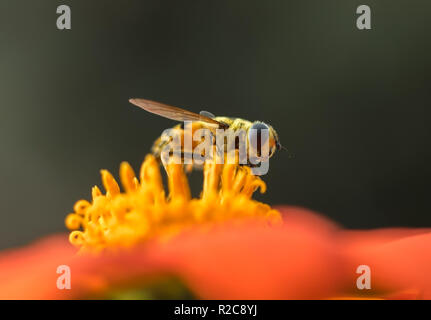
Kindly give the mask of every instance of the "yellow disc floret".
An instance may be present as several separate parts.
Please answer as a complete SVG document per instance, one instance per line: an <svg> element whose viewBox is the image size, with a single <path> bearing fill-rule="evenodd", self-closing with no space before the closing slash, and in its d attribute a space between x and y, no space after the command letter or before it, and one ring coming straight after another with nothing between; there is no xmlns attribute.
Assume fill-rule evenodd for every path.
<svg viewBox="0 0 431 320"><path fill-rule="evenodd" d="M86 251L96 252L105 249L114 249L134 246L149 239L170 237L185 229L201 225L210 226L216 223L252 219L270 224L281 222L280 213L267 205L251 199L252 194L259 188L262 193L266 191L266 185L259 177L251 174L250 168L233 164L217 164L213 161L206 162L203 171L204 179L202 192L199 198L192 199L187 177L181 164L168 163L166 167L169 193L166 197L159 165L154 156L148 155L142 165L138 180L132 168L126 161L120 165L120 179L123 193L114 177L106 170L101 170L102 182L106 191L104 195L96 185L92 190L92 203L82 199L75 204L73 212L66 217L66 226L72 231L69 238L71 243Z"/></svg>

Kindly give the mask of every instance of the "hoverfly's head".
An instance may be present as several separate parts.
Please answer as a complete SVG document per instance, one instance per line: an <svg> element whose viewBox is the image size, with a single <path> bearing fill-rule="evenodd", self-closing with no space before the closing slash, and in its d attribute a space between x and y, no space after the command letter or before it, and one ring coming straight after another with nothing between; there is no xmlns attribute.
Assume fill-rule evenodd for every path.
<svg viewBox="0 0 431 320"><path fill-rule="evenodd" d="M272 157L276 150L280 150L282 147L279 141L278 135L276 131L269 125L259 121L257 121L252 124L248 133L248 139L251 144L255 150L258 157L265 157L267 156L261 153L268 149L269 155L266 157ZM263 134L264 130L268 134Z"/></svg>

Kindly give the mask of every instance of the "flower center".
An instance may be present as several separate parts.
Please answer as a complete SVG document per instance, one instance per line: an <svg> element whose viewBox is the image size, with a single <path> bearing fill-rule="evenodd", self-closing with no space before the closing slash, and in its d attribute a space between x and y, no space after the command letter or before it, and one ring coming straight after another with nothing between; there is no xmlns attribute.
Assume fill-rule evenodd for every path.
<svg viewBox="0 0 431 320"><path fill-rule="evenodd" d="M240 221L252 219L270 225L281 221L280 213L268 205L251 199L252 194L260 187L261 194L266 191L266 184L257 176L252 175L249 167L232 164L217 164L213 162L206 162L203 171L203 189L199 198L192 198L186 174L182 164L168 163L166 166L169 194L165 195L159 164L154 156L148 155L141 167L139 180L128 162L123 162L120 167L120 177L123 193L112 175L106 170L101 171L102 181L107 194L103 194L96 185L92 190L92 203L82 199L75 204L74 211L66 217L66 225L71 231L69 238L70 242L85 251L97 252L107 248L111 249L129 247L153 238L166 239L186 229L202 225L206 226L229 221Z"/></svg>

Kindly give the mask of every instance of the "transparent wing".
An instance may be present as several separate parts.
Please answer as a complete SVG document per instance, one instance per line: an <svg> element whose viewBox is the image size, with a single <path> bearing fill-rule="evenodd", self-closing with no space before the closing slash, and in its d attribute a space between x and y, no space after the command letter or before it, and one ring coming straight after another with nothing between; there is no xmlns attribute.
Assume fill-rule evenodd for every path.
<svg viewBox="0 0 431 320"><path fill-rule="evenodd" d="M201 121L211 126L218 127L224 127L224 124L204 115L198 114L176 107L170 106L157 102L149 100L135 98L137 99L130 99L129 102L147 111L161 116L170 119L178 121Z"/></svg>
<svg viewBox="0 0 431 320"><path fill-rule="evenodd" d="M207 111L200 111L199 115L200 114L202 116L203 116L213 119L215 118L215 115Z"/></svg>

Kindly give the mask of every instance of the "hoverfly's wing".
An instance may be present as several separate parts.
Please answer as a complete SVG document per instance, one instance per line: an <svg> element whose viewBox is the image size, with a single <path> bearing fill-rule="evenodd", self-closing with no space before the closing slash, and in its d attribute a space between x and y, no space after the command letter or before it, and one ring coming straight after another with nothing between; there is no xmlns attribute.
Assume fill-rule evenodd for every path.
<svg viewBox="0 0 431 320"><path fill-rule="evenodd" d="M147 111L161 116L170 119L178 121L200 121L204 122L208 125L219 128L225 127L225 124L217 121L206 116L197 114L177 107L170 106L157 102L144 99L130 99L129 102Z"/></svg>
<svg viewBox="0 0 431 320"><path fill-rule="evenodd" d="M215 118L215 115L207 111L200 111L199 115L200 114L202 116L207 117L213 119Z"/></svg>

